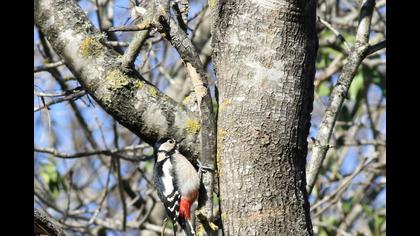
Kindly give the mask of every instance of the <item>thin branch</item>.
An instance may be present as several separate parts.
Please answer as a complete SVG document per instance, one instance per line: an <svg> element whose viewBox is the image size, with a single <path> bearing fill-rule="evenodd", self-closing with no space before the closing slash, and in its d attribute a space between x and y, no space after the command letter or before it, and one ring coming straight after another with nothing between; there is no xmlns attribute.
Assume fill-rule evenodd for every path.
<svg viewBox="0 0 420 236"><path fill-rule="evenodd" d="M323 19L319 17L318 16L318 20L330 30L335 34L338 40L343 41L345 48L346 52L349 52L350 48L350 46L347 42L344 36L336 29L329 23Z"/></svg>
<svg viewBox="0 0 420 236"><path fill-rule="evenodd" d="M145 31L144 31L136 33L133 38L129 45L120 61L122 65L123 68L127 68L131 66L133 66L133 64L136 58L139 53L141 48L149 37L149 30Z"/></svg>
<svg viewBox="0 0 420 236"><path fill-rule="evenodd" d="M110 46L117 47L125 47L129 46L129 43L128 42L116 41L105 41L105 44Z"/></svg>
<svg viewBox="0 0 420 236"><path fill-rule="evenodd" d="M338 234L340 234L344 236L355 236L352 234L348 233L341 229L334 226L334 225L318 221L313 221L313 225L315 226L322 227L334 230Z"/></svg>
<svg viewBox="0 0 420 236"><path fill-rule="evenodd" d="M316 89L321 83L322 82L328 79L342 68L344 63L343 60L344 55L342 54L341 54L335 58L328 67L329 68L326 68L322 74L317 76L315 82L314 80L314 85Z"/></svg>
<svg viewBox="0 0 420 236"><path fill-rule="evenodd" d="M55 149L51 148L44 148L34 147L34 152L47 153L53 155L60 158L67 159L71 159L90 156L97 155L105 155L110 156L122 153L123 152L132 152L137 150L146 148L147 146L143 144L139 145L133 146L130 146L119 149L116 148L108 150L99 150L87 152L83 152L71 154L60 152ZM149 160L151 158L145 158L139 159L129 158L124 156L118 155L120 158L131 161L136 161L136 162Z"/></svg>
<svg viewBox="0 0 420 236"><path fill-rule="evenodd" d="M140 226L142 227L140 228L147 229L153 231L157 233L161 233L163 228L163 227L156 225L146 222ZM168 232L165 231L165 235L168 236L174 236L174 233L170 231Z"/></svg>
<svg viewBox="0 0 420 236"><path fill-rule="evenodd" d="M96 10L96 12L95 10L98 20L98 25L100 30L103 31L103 29L104 29L102 24L103 20L102 21L100 9L103 9L103 6L99 6L98 0L95 0Z"/></svg>
<svg viewBox="0 0 420 236"><path fill-rule="evenodd" d="M386 142L385 142L381 140L356 140L353 142L347 142L340 146L361 146L365 145L382 146L386 146ZM334 146L330 146L331 148L335 148Z"/></svg>
<svg viewBox="0 0 420 236"><path fill-rule="evenodd" d="M71 100L76 99L74 100L78 99L87 94L86 91L82 90L63 97L64 98L59 98L43 105L39 107L35 108L34 107L34 112L36 112L42 109L47 108L51 106L62 102Z"/></svg>
<svg viewBox="0 0 420 236"><path fill-rule="evenodd" d="M151 24L142 24L144 25L138 24L140 25L128 25L120 26L110 27L108 30L108 32L125 31L139 31L148 30L152 28L154 26Z"/></svg>
<svg viewBox="0 0 420 236"><path fill-rule="evenodd" d="M175 15L177 19L179 25L183 30L183 31L187 33L188 28L187 23L187 16L185 16L185 10L184 12L179 8L178 3L174 2L172 2L172 8L174 9ZM188 10L187 8L186 14L188 15ZM188 0L187 3L186 7L188 8Z"/></svg>
<svg viewBox="0 0 420 236"><path fill-rule="evenodd" d="M115 168L117 176L117 180L118 190L120 198L122 205L122 209L123 213L122 218L122 230L124 231L126 230L127 216L127 205L123 188L122 178L121 171L121 163L118 157L117 159L116 156L113 156L113 160L115 164ZM119 147L118 135L117 124L115 120L113 122L114 143L115 148Z"/></svg>
<svg viewBox="0 0 420 236"><path fill-rule="evenodd" d="M64 65L64 61L62 60L55 62L46 64L41 66L39 66L35 68L34 69L34 73L40 72L42 71L46 71L50 69L58 67L62 65Z"/></svg>
<svg viewBox="0 0 420 236"><path fill-rule="evenodd" d="M34 95L42 97L54 97L67 96L71 94L82 90L82 87L76 87L76 88L64 91L57 93L51 93L39 92L34 90Z"/></svg>
<svg viewBox="0 0 420 236"><path fill-rule="evenodd" d="M340 197L350 185L353 179L360 173L377 158L377 155L369 159L364 159L352 174L344 179L340 185L340 186L335 189L335 191L315 204L311 207L311 211L313 211L324 204L324 203L328 203L328 204L318 211L316 213L313 217L315 218L318 216L327 209L333 204L338 201Z"/></svg>
<svg viewBox="0 0 420 236"><path fill-rule="evenodd" d="M359 22L356 35L356 42L359 42L367 44L369 41L371 23L373 12L375 6L376 0L363 0L361 7L359 18Z"/></svg>
<svg viewBox="0 0 420 236"><path fill-rule="evenodd" d="M102 208L104 202L108 194L109 190L109 186L111 173L111 169L109 169L108 172L106 181L105 188L103 192L103 195L99 203L99 204L90 220L89 219L88 225L94 223Z"/></svg>
<svg viewBox="0 0 420 236"><path fill-rule="evenodd" d="M356 37L356 43L352 47L352 49L347 61L344 66L341 74L330 96L329 103L324 116L321 122L312 152L312 158L309 160L306 173L307 179L307 191L310 195L329 147L329 141L332 135L335 123L353 79L359 66L365 57L368 55L369 47L368 43L370 31L370 27L372 15L375 4L375 0L366 0L363 1L360 13L360 19Z"/></svg>
<svg viewBox="0 0 420 236"><path fill-rule="evenodd" d="M386 40L384 40L376 44L369 47L368 51L368 55L370 55L382 49L386 48Z"/></svg>
<svg viewBox="0 0 420 236"><path fill-rule="evenodd" d="M140 220L139 223L139 225L143 225L149 218L149 217L153 210L156 202L155 201L153 198L151 198L152 204L144 215ZM142 206L146 206L144 205L146 204L142 205ZM131 201L134 202L136 201Z"/></svg>
<svg viewBox="0 0 420 236"><path fill-rule="evenodd" d="M70 210L71 198L72 189L73 183L73 171L71 168L69 171L69 176L68 174L69 180L69 188L67 194L67 204L65 212L65 215L63 217L64 222L66 220Z"/></svg>
<svg viewBox="0 0 420 236"><path fill-rule="evenodd" d="M162 224L162 228L160 236L165 236L166 225L168 218L165 218ZM175 222L174 223L175 225Z"/></svg>
<svg viewBox="0 0 420 236"><path fill-rule="evenodd" d="M208 3L206 3L201 9L201 10L194 15L189 19L188 18L188 23L192 22L195 19L199 16L203 17L201 16L205 15L205 13L208 8ZM194 30L193 34L195 32ZM201 19L200 21L202 21ZM197 27L196 28L197 30Z"/></svg>
<svg viewBox="0 0 420 236"><path fill-rule="evenodd" d="M180 7L179 5L180 12L182 16L182 19L186 25L188 21L189 5L189 0L178 0Z"/></svg>

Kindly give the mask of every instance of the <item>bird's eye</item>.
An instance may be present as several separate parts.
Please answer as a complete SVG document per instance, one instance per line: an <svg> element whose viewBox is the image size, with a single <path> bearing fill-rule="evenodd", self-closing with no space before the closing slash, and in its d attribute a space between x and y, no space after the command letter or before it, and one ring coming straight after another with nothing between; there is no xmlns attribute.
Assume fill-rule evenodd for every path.
<svg viewBox="0 0 420 236"><path fill-rule="evenodd" d="M169 140L169 143L172 144L175 142L173 140Z"/></svg>

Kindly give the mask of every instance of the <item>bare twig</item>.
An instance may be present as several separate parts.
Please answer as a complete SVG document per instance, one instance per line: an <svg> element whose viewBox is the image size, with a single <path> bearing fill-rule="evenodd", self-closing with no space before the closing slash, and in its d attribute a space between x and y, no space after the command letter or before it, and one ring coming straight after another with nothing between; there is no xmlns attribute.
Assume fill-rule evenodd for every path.
<svg viewBox="0 0 420 236"><path fill-rule="evenodd" d="M312 157L309 161L306 174L307 178L307 192L310 194L314 185L319 172L326 155L329 148L329 143L338 114L347 95L348 90L360 64L364 58L368 55L369 50L369 46L368 42L369 38L371 20L373 11L375 4L375 0L364 0L361 7L359 25L357 32L355 45L352 46L351 52L339 78L336 85L334 87L324 116L321 123L312 153Z"/></svg>
<svg viewBox="0 0 420 236"><path fill-rule="evenodd" d="M155 205L155 201L152 197L151 200L152 198L152 204L142 218L139 222L139 225L143 225L149 218L149 217L153 210ZM131 202L136 202L134 201L133 201ZM144 205L143 205L141 206L146 206Z"/></svg>
<svg viewBox="0 0 420 236"><path fill-rule="evenodd" d="M93 215L89 221L88 224L89 225L93 223L94 223L102 208L104 202L108 194L109 190L109 185L111 173L111 169L108 170L108 172L105 187L102 197Z"/></svg>
<svg viewBox="0 0 420 236"><path fill-rule="evenodd" d="M110 46L117 47L125 47L129 46L129 43L128 42L116 41L105 41L105 44Z"/></svg>
<svg viewBox="0 0 420 236"><path fill-rule="evenodd" d="M381 140L356 140L353 142L346 142L341 146L360 146L365 145L382 146L386 146L386 142L385 142ZM334 148L334 146L331 146L331 148Z"/></svg>
<svg viewBox="0 0 420 236"><path fill-rule="evenodd" d="M34 90L34 95L42 97L54 97L67 96L71 94L76 92L81 91L82 88L80 87L78 87L73 89L64 91L57 93L51 93L39 92Z"/></svg>
<svg viewBox="0 0 420 236"><path fill-rule="evenodd" d="M120 26L110 27L108 30L108 32L125 31L141 31L151 29L153 26L150 24L145 24L143 25L128 25Z"/></svg>
<svg viewBox="0 0 420 236"><path fill-rule="evenodd" d="M372 54L380 50L385 48L386 46L386 40L384 40L374 45L370 46L368 51L368 55Z"/></svg>
<svg viewBox="0 0 420 236"><path fill-rule="evenodd" d="M141 145L131 146L126 147L119 149L116 148L108 150L100 150L84 152L77 153L71 154L60 152L52 148L44 148L34 147L34 151L36 152L47 153L55 156L60 158L69 159L84 157L96 155L106 155L110 156L122 153L123 152L131 152L135 151L139 149L143 149L148 146L142 144ZM120 158L131 161L137 161L135 162L149 160L150 158L137 159L133 158L129 158L124 156L118 155Z"/></svg>
<svg viewBox="0 0 420 236"><path fill-rule="evenodd" d="M344 236L353 236L353 234L348 233L343 230L336 227L330 224L322 222L317 221L313 221L313 225L316 226L324 227L330 229L331 229L337 232L337 234L340 234Z"/></svg>
<svg viewBox="0 0 420 236"><path fill-rule="evenodd" d="M149 37L149 31L147 30L145 31L139 32L135 34L133 38L123 56L120 61L122 65L123 68L127 68L131 66L133 66L133 64L141 48Z"/></svg>
<svg viewBox="0 0 420 236"><path fill-rule="evenodd" d="M311 207L311 211L313 211L324 204L332 200L336 200L332 202L337 201L339 196L348 188L351 183L351 182L358 174L362 172L362 170L368 166L376 157L371 158L363 160L356 169L351 175L346 177L342 182L339 187L336 188L335 191L330 194L326 197L325 197L320 201L319 201ZM315 218L320 214L328 208L324 206L324 208L318 211L314 217ZM331 203L326 206L329 206L333 203Z"/></svg>
<svg viewBox="0 0 420 236"><path fill-rule="evenodd" d="M182 19L184 22L186 24L188 20L189 6L189 0L178 0L175 2L178 2L180 11L181 16L182 14Z"/></svg>
<svg viewBox="0 0 420 236"><path fill-rule="evenodd" d="M350 46L347 42L344 36L336 29L329 23L323 19L319 17L318 16L318 20L330 30L335 34L338 39L338 40L343 41L345 48L346 52L349 52L350 48Z"/></svg>
<svg viewBox="0 0 420 236"><path fill-rule="evenodd" d="M188 29L187 22L188 9L187 9L186 13L187 15L183 14L185 13L185 8L183 12L178 5L178 3L176 2L172 2L172 8L174 9L175 13L175 15L177 19L179 25L183 30L186 34ZM188 8L188 1L186 7Z"/></svg>
<svg viewBox="0 0 420 236"><path fill-rule="evenodd" d="M314 85L316 89L321 83L322 82L326 80L336 73L342 68L343 64L343 54L338 55L325 70L321 75L317 76L315 82L314 80Z"/></svg>
<svg viewBox="0 0 420 236"><path fill-rule="evenodd" d="M120 198L122 205L122 209L123 213L122 218L122 230L124 231L126 230L127 216L127 205L123 188L122 178L121 171L121 164L120 160L116 156L112 156L115 164L115 168L117 176L117 180L118 190L120 197ZM117 124L115 120L113 122L114 144L114 145L117 150L119 146L118 135Z"/></svg>
<svg viewBox="0 0 420 236"><path fill-rule="evenodd" d="M166 225L168 218L165 218L162 224L162 228L160 236L161 234L161 236L165 236ZM175 225L175 222L174 223Z"/></svg>
<svg viewBox="0 0 420 236"><path fill-rule="evenodd" d="M64 98L59 98L54 100L39 107L35 108L34 107L34 112L36 112L42 109L47 108L55 104L61 103L62 102L71 100L76 99L78 99L83 96L86 95L86 91L82 90L83 91L78 91L69 95L62 97Z"/></svg>
<svg viewBox="0 0 420 236"><path fill-rule="evenodd" d="M69 180L69 188L67 194L67 204L65 212L65 215L63 216L64 220L66 219L68 215L70 210L71 198L72 189L73 183L73 171L71 168L69 171L69 176L68 174Z"/></svg>
<svg viewBox="0 0 420 236"><path fill-rule="evenodd" d="M48 70L54 68L58 67L62 65L64 65L64 61L62 60L55 62L46 64L42 66L37 66L39 67L34 68L34 73L35 73Z"/></svg>

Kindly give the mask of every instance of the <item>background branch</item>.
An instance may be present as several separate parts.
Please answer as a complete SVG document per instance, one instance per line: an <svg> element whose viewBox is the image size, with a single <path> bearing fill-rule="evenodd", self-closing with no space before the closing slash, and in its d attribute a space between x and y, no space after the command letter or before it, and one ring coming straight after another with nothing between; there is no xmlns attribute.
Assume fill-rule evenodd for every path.
<svg viewBox="0 0 420 236"><path fill-rule="evenodd" d="M360 15L360 22L356 37L356 43L352 46L350 54L338 80L330 96L329 103L324 116L321 122L315 144L312 150L312 156L308 163L306 172L307 180L307 192L311 193L313 187L319 173L320 168L329 148L329 141L333 132L334 126L343 103L358 68L363 59L367 56L369 49L368 42L370 30L370 25L373 11L375 4L375 0L365 0L362 4Z"/></svg>

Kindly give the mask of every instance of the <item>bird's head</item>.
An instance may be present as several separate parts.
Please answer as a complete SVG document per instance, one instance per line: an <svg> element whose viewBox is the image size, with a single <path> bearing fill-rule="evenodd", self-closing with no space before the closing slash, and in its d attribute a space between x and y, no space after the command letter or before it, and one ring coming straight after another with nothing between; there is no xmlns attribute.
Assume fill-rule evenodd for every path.
<svg viewBox="0 0 420 236"><path fill-rule="evenodd" d="M157 141L154 146L155 151L160 151L169 152L175 149L176 147L176 140L175 140L172 138L162 138Z"/></svg>
<svg viewBox="0 0 420 236"><path fill-rule="evenodd" d="M163 138L161 139L160 139L155 143L154 148L155 155L159 152L172 153L177 149L179 144L183 139L176 141L175 139L171 138Z"/></svg>

